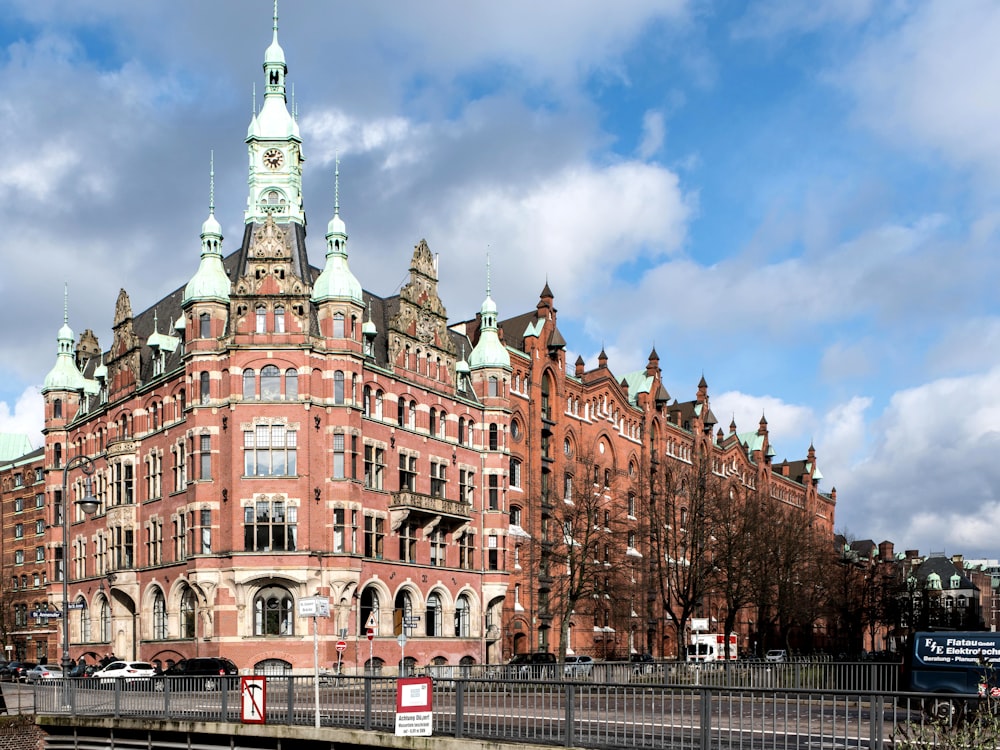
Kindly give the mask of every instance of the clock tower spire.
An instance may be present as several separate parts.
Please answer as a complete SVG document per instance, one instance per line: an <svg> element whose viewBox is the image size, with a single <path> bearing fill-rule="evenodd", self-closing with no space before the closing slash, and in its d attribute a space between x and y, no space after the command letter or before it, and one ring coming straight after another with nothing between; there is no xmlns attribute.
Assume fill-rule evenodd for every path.
<svg viewBox="0 0 1000 750"><path fill-rule="evenodd" d="M278 40L278 2L274 0L272 43L266 49L264 58L265 92L263 106L252 117L247 136L249 163L249 192L245 220L246 224L264 224L270 215L276 223L294 222L304 226L305 220L301 191L302 143L297 122L288 109L286 90L287 67L284 52Z"/></svg>

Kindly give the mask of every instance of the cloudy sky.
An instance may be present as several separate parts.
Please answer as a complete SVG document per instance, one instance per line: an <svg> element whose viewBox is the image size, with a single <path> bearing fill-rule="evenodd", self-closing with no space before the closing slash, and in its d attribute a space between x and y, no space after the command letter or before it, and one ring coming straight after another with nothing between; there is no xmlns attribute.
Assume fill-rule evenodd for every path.
<svg viewBox="0 0 1000 750"><path fill-rule="evenodd" d="M593 367L603 345L617 374L640 368L655 345L671 397L689 401L704 374L719 422L752 431L764 413L779 459L801 459L814 442L826 490L838 489L837 529L854 538L890 539L901 549L998 558L1000 460L1000 199L1000 5L984 1L835 0L731 2L696 0L425 2L283 0L279 37L286 54L306 155L305 195L314 264L322 264L324 228L332 212L335 154L341 155L340 205L351 236L350 265L367 290L390 296L404 280L413 246L423 237L440 257L441 295L453 320L473 317L484 296L486 256L492 260L492 290L502 318L531 309L547 279L571 350ZM215 150L216 210L230 252L238 246L246 197L246 131L271 34L271 0L6 0L0 27L0 127L7 157L0 169L0 224L4 228L0 288L9 316L0 331L0 432L24 432L41 445L41 383L54 361L67 281L69 320L76 333L91 327L107 348L117 292L125 287L137 312L188 280L198 266L200 227L208 209L209 153Z"/></svg>

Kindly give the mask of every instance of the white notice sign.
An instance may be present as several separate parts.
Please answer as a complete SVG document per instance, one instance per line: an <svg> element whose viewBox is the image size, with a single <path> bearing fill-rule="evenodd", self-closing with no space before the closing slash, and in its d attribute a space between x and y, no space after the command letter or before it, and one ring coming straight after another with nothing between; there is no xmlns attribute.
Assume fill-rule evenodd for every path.
<svg viewBox="0 0 1000 750"><path fill-rule="evenodd" d="M395 736L430 736L432 733L432 712L417 712L397 713L395 719Z"/></svg>

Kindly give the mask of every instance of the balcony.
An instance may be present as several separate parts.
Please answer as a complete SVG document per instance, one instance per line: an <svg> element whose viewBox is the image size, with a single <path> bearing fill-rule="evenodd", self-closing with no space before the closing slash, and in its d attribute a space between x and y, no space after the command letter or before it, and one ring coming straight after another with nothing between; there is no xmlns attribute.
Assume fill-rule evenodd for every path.
<svg viewBox="0 0 1000 750"><path fill-rule="evenodd" d="M391 511L407 510L411 514L418 513L430 516L438 516L450 518L463 523L471 520L471 507L467 504L460 502L409 491L400 491L392 494L392 500L389 507Z"/></svg>

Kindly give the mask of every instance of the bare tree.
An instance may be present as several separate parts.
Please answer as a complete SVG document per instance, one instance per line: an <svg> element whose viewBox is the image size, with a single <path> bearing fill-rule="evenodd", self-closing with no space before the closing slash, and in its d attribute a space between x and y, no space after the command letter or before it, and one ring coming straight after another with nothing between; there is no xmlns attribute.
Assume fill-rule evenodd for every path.
<svg viewBox="0 0 1000 750"><path fill-rule="evenodd" d="M764 516L766 512L754 490L746 486L734 477L727 482L718 482L709 507L714 550L712 587L715 593L722 600L724 608L723 631L726 635L736 632L737 619L740 613L754 602L756 568L754 564L762 546L768 543L763 535L766 527ZM727 660L731 657L729 639L725 638L725 655Z"/></svg>
<svg viewBox="0 0 1000 750"><path fill-rule="evenodd" d="M538 541L539 579L542 595L539 602L539 616L554 619L559 629L558 654L560 661L564 660L570 640L570 628L574 618L593 618L595 626L610 635L614 602L612 597L626 579L623 563L625 550L623 514L624 500L619 496L625 479L616 475L612 469L596 463L589 457L577 461L571 483L565 487L562 498L547 504L541 520L541 537Z"/></svg>
<svg viewBox="0 0 1000 750"><path fill-rule="evenodd" d="M650 572L663 608L673 623L679 656L683 656L686 645L684 636L690 619L697 615L713 585L714 552L712 535L713 503L721 485L708 470L708 458L696 456L692 465L676 461L665 461L659 465L655 475L651 477L653 490L649 510L649 541L651 553L657 562Z"/></svg>

